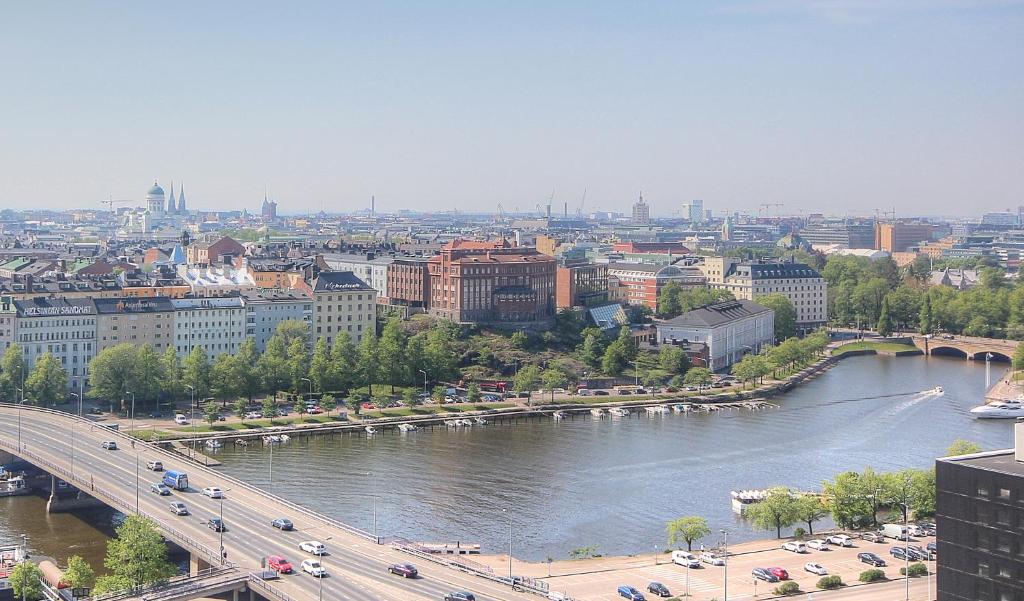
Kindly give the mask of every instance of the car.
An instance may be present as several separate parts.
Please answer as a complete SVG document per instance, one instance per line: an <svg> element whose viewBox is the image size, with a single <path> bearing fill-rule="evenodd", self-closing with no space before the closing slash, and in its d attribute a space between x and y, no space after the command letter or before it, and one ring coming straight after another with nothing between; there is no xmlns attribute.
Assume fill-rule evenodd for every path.
<svg viewBox="0 0 1024 601"><path fill-rule="evenodd" d="M804 570L811 573L821 576L824 576L828 574L827 569L819 563L813 562L809 562L804 565Z"/></svg>
<svg viewBox="0 0 1024 601"><path fill-rule="evenodd" d="M158 460L149 460L146 465L148 470L155 471L163 471L164 468L162 462Z"/></svg>
<svg viewBox="0 0 1024 601"><path fill-rule="evenodd" d="M319 407L318 406L314 406L314 407L308 409L307 413L314 415L322 414L323 410Z"/></svg>
<svg viewBox="0 0 1024 601"><path fill-rule="evenodd" d="M163 414L162 413L158 411L153 411L155 412L150 412L147 417L154 418L162 418Z"/></svg>
<svg viewBox="0 0 1024 601"><path fill-rule="evenodd" d="M766 582L774 583L779 581L779 578L773 574L766 568L754 568L752 571L752 576L756 579L762 580Z"/></svg>
<svg viewBox="0 0 1024 601"><path fill-rule="evenodd" d="M271 526L280 530L285 531L290 531L294 529L294 526L290 519L284 518L277 518L271 522Z"/></svg>
<svg viewBox="0 0 1024 601"><path fill-rule="evenodd" d="M93 407L88 410L89 415L90 414L95 415L100 415L102 414L102 410L98 407Z"/></svg>
<svg viewBox="0 0 1024 601"><path fill-rule="evenodd" d="M609 396L609 392L605 390L596 390L592 393L596 396Z"/></svg>
<svg viewBox="0 0 1024 601"><path fill-rule="evenodd" d="M174 420L177 425L188 425L190 422L188 418L183 414L176 414Z"/></svg>
<svg viewBox="0 0 1024 601"><path fill-rule="evenodd" d="M693 554L689 552L680 550L672 551L671 558L673 563L679 565L690 568L700 568L700 563L697 557Z"/></svg>
<svg viewBox="0 0 1024 601"><path fill-rule="evenodd" d="M789 575L787 571L780 567L771 567L766 569L781 581L789 579Z"/></svg>
<svg viewBox="0 0 1024 601"><path fill-rule="evenodd" d="M217 517L211 517L207 522L208 527L216 532L222 532L227 531L226 525L221 518Z"/></svg>
<svg viewBox="0 0 1024 601"><path fill-rule="evenodd" d="M671 597L672 595L667 587L663 584L659 582L650 582L647 586L647 591L659 597Z"/></svg>
<svg viewBox="0 0 1024 601"><path fill-rule="evenodd" d="M150 485L150 490L155 493L161 496L171 495L171 489L163 483L154 483Z"/></svg>
<svg viewBox="0 0 1024 601"><path fill-rule="evenodd" d="M293 566L283 556L272 555L267 558L267 565L269 568L281 573L289 574L293 572Z"/></svg>
<svg viewBox="0 0 1024 601"><path fill-rule="evenodd" d="M284 417L285 417L291 414L290 413L287 409L279 409L277 412L277 416ZM269 417L274 417L272 416L266 416Z"/></svg>
<svg viewBox="0 0 1024 601"><path fill-rule="evenodd" d="M918 525L914 524L910 524L908 527L908 531L911 536L925 536L924 532L924 528Z"/></svg>
<svg viewBox="0 0 1024 601"><path fill-rule="evenodd" d="M185 516L189 514L189 512L185 504L181 502L175 501L176 502L171 502L169 506L172 513L179 516Z"/></svg>
<svg viewBox="0 0 1024 601"><path fill-rule="evenodd" d="M106 450L117 450L117 443L114 441L104 441L101 443L101 447Z"/></svg>
<svg viewBox="0 0 1024 601"><path fill-rule="evenodd" d="M217 417L217 421L226 421L226 416L223 414L219 414Z"/></svg>
<svg viewBox="0 0 1024 601"><path fill-rule="evenodd" d="M709 552L704 552L700 554L699 558L702 563L706 563L715 566L725 566L725 559L721 556L715 553Z"/></svg>
<svg viewBox="0 0 1024 601"><path fill-rule="evenodd" d="M816 550L821 551L827 551L830 549L826 541L822 539L812 539L806 543L807 548Z"/></svg>
<svg viewBox="0 0 1024 601"><path fill-rule="evenodd" d="M927 561L931 559L931 553L917 545L910 545L907 549L907 551L911 560L923 561Z"/></svg>
<svg viewBox="0 0 1024 601"><path fill-rule="evenodd" d="M698 391L698 388L694 386L688 386L683 389L688 392L693 392Z"/></svg>
<svg viewBox="0 0 1024 601"><path fill-rule="evenodd" d="M326 571L318 560L304 560L301 564L301 570L315 577L320 578L326 577L327 573Z"/></svg>
<svg viewBox="0 0 1024 601"><path fill-rule="evenodd" d="M325 545L318 541L310 540L306 541L300 542L298 546L301 551L320 556L324 555L327 553Z"/></svg>
<svg viewBox="0 0 1024 601"><path fill-rule="evenodd" d="M926 545L926 550L930 552L932 556L936 556L937 554L937 546L935 542L931 542Z"/></svg>
<svg viewBox="0 0 1024 601"><path fill-rule="evenodd" d="M447 593L444 597L444 601L475 601L476 599L472 593L463 591L455 591Z"/></svg>
<svg viewBox="0 0 1024 601"><path fill-rule="evenodd" d="M882 533L875 531L871 531L862 534L861 537L862 539L870 542L879 543L885 543L885 537Z"/></svg>
<svg viewBox="0 0 1024 601"><path fill-rule="evenodd" d="M254 411L251 411L246 413L245 412L244 419L261 419L263 416L261 412Z"/></svg>
<svg viewBox="0 0 1024 601"><path fill-rule="evenodd" d="M618 393L616 394L623 395L631 395L633 394L632 391L628 390L621 390L616 392Z"/></svg>
<svg viewBox="0 0 1024 601"><path fill-rule="evenodd" d="M407 578L415 578L418 574L416 567L408 563L402 564L394 564L388 567L388 571L392 574L398 575Z"/></svg>
<svg viewBox="0 0 1024 601"><path fill-rule="evenodd" d="M201 492L204 495L214 499L220 499L224 497L223 493L221 489L217 487L204 487Z"/></svg>
<svg viewBox="0 0 1024 601"><path fill-rule="evenodd" d="M870 552L862 552L857 555L858 560L862 562L873 566L874 567L886 567L886 562L881 557L874 553Z"/></svg>
<svg viewBox="0 0 1024 601"><path fill-rule="evenodd" d="M620 597L623 597L631 601L645 601L644 595L639 591L633 587L628 585L622 585L617 588L617 592Z"/></svg>
<svg viewBox="0 0 1024 601"><path fill-rule="evenodd" d="M904 547L900 546L892 546L889 551L894 558L903 560L908 557L909 553Z"/></svg>
<svg viewBox="0 0 1024 601"><path fill-rule="evenodd" d="M805 543L797 541L788 541L782 545L782 549L788 551L796 553L807 553L807 546Z"/></svg>
<svg viewBox="0 0 1024 601"><path fill-rule="evenodd" d="M848 547L853 547L854 545L852 538L850 536L843 534L839 534L830 536L825 539L828 543L835 546Z"/></svg>

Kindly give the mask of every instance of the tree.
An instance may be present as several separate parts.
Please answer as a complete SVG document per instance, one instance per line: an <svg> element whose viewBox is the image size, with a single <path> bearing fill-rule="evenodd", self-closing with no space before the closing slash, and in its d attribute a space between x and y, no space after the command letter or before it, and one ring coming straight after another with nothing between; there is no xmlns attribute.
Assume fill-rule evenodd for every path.
<svg viewBox="0 0 1024 601"><path fill-rule="evenodd" d="M24 561L14 567L9 576L9 581L13 589L14 597L20 599L27 599L34 600L39 599L42 595L42 591L40 580L43 576L41 571L37 564L29 561Z"/></svg>
<svg viewBox="0 0 1024 601"><path fill-rule="evenodd" d="M294 340L301 339L304 344L309 344L310 328L309 324L300 320L287 320L279 322L275 330L275 335L280 337L283 345L286 349L290 347Z"/></svg>
<svg viewBox="0 0 1024 601"><path fill-rule="evenodd" d="M268 418L272 420L277 416L278 410L277 405L275 401L272 397L268 397L264 399L262 406L262 413L264 418Z"/></svg>
<svg viewBox="0 0 1024 601"><path fill-rule="evenodd" d="M827 501L827 507L837 525L842 528L853 528L865 525L873 520L873 506L868 496L868 492L860 474L854 471L847 471L837 475L834 482L826 481L823 485L824 494Z"/></svg>
<svg viewBox="0 0 1024 601"><path fill-rule="evenodd" d="M72 588L91 588L95 580L95 573L91 566L81 557L77 555L73 555L67 559L67 569L65 570L61 580L66 583Z"/></svg>
<svg viewBox="0 0 1024 601"><path fill-rule="evenodd" d="M39 358L25 383L25 388L28 398L32 399L36 405L44 405L55 402L59 399L63 400L66 395L66 389L68 380L67 373L55 357L48 352Z"/></svg>
<svg viewBox="0 0 1024 601"><path fill-rule="evenodd" d="M391 317L386 323L383 329L378 346L378 353L380 365L380 370L386 382L390 385L392 394L394 394L396 385L407 381L407 372L404 354L406 345L406 341L400 325L400 320L396 317Z"/></svg>
<svg viewBox="0 0 1024 601"><path fill-rule="evenodd" d="M217 421L219 417L219 408L216 402L212 400L205 402L202 408L204 421L211 425Z"/></svg>
<svg viewBox="0 0 1024 601"><path fill-rule="evenodd" d="M946 456L955 456L973 454L982 452L982 447L976 443L961 439L956 439L948 448L946 451ZM1024 348L1024 345L1021 345L1017 348Z"/></svg>
<svg viewBox="0 0 1024 601"><path fill-rule="evenodd" d="M697 516L685 516L668 522L666 528L668 536L668 547L676 546L681 541L685 541L687 545L687 550L692 551L692 543L710 534L710 529L705 519Z"/></svg>
<svg viewBox="0 0 1024 601"><path fill-rule="evenodd" d="M552 402L554 402L554 388L565 388L568 384L568 378L561 370L550 368L545 370L542 376L543 384L550 392Z"/></svg>
<svg viewBox="0 0 1024 601"><path fill-rule="evenodd" d="M348 390L352 388L356 380L356 363L357 352L352 342L348 332L339 332L331 350L328 390Z"/></svg>
<svg viewBox="0 0 1024 601"><path fill-rule="evenodd" d="M140 347L135 347L133 382L131 390L141 400L157 400L162 390L162 383L164 378L162 357L149 344L145 344Z"/></svg>
<svg viewBox="0 0 1024 601"><path fill-rule="evenodd" d="M206 352L202 347L196 346L184 360L182 366L182 381L186 386L191 385L194 389L195 396L201 398L207 396L210 391L210 364Z"/></svg>
<svg viewBox="0 0 1024 601"><path fill-rule="evenodd" d="M807 524L808 533L813 535L813 523L826 517L829 513L827 508L818 497L811 495L807 495L797 498L794 508L796 519Z"/></svg>
<svg viewBox="0 0 1024 601"><path fill-rule="evenodd" d="M247 412L247 401L243 398L238 398L233 405L233 412L236 416L240 418L243 424L244 424Z"/></svg>
<svg viewBox="0 0 1024 601"><path fill-rule="evenodd" d="M540 369L534 365L528 365L519 370L513 380L513 389L517 392L527 392L532 396L532 391L538 389L542 379L542 375Z"/></svg>
<svg viewBox="0 0 1024 601"><path fill-rule="evenodd" d="M256 363L256 369L262 381L262 389L276 396L278 391L288 388L290 383L290 375L288 369L288 357L284 337L276 334L269 339L265 350Z"/></svg>
<svg viewBox="0 0 1024 601"><path fill-rule="evenodd" d="M432 325L427 335L424 350L424 364L431 366L427 371L434 380L443 381L458 378L458 371L457 366L458 358L455 352L455 344L458 332L458 326L450 321L438 321Z"/></svg>
<svg viewBox="0 0 1024 601"><path fill-rule="evenodd" d="M623 344L620 340L616 340L607 346L601 360L601 367L602 371L609 375L616 375L622 373L628 364L628 356Z"/></svg>
<svg viewBox="0 0 1024 601"><path fill-rule="evenodd" d="M774 311L774 336L776 341L781 341L796 335L796 311L791 302L787 297L781 294L775 293L755 298L755 302Z"/></svg>
<svg viewBox="0 0 1024 601"><path fill-rule="evenodd" d="M446 392L444 386L437 385L431 390L432 399L440 405L444 402L446 396Z"/></svg>
<svg viewBox="0 0 1024 601"><path fill-rule="evenodd" d="M749 519L755 527L766 530L777 529L777 538L781 538L781 529L789 526L798 520L796 499L786 487L772 487L768 492L763 501L747 506L744 516Z"/></svg>
<svg viewBox="0 0 1024 601"><path fill-rule="evenodd" d="M169 346L161 356L161 371L162 375L161 386L161 393L165 399L173 402L181 398L183 389L181 367L174 346ZM90 379L94 382L94 375L91 374ZM92 364L89 369L92 370Z"/></svg>
<svg viewBox="0 0 1024 601"><path fill-rule="evenodd" d="M677 375L685 373L690 366L690 362L686 353L682 348L672 345L662 347L659 353L658 360L660 368L670 374Z"/></svg>
<svg viewBox="0 0 1024 601"><path fill-rule="evenodd" d="M356 398L352 397L345 400L347 405L353 412L355 416L360 416L362 402L361 399Z"/></svg>
<svg viewBox="0 0 1024 601"><path fill-rule="evenodd" d="M470 403L476 403L480 401L481 397L481 393L479 384L475 382L470 382L467 388L467 398Z"/></svg>
<svg viewBox="0 0 1024 601"><path fill-rule="evenodd" d="M364 334L359 346L357 370L360 379L360 383L368 387L368 393L372 398L373 392L373 384L380 379L377 337L371 331Z"/></svg>
<svg viewBox="0 0 1024 601"><path fill-rule="evenodd" d="M660 317L667 318L671 318L677 316L683 312L679 298L682 291L681 285L674 281L670 281L661 288L658 294L657 301L657 312Z"/></svg>
<svg viewBox="0 0 1024 601"><path fill-rule="evenodd" d="M887 296L883 299L876 329L879 335L883 337L887 337L891 335L893 330L893 325L889 307L889 297Z"/></svg>
<svg viewBox="0 0 1024 601"><path fill-rule="evenodd" d="M601 367L606 345L605 337L600 331L595 328L588 328L585 332L582 346L580 352L580 358L585 364L594 369Z"/></svg>
<svg viewBox="0 0 1024 601"><path fill-rule="evenodd" d="M237 369L241 382L238 393L244 395L250 401L264 389L262 379L256 369L259 358L254 338L247 338L245 342L241 345L238 352L235 356Z"/></svg>
<svg viewBox="0 0 1024 601"><path fill-rule="evenodd" d="M11 402L19 400L16 390L18 388L24 388L25 366L23 350L17 343L12 343L7 349L0 360L0 398Z"/></svg>
<svg viewBox="0 0 1024 601"><path fill-rule="evenodd" d="M237 396L242 393L245 386L246 375L245 370L238 358L226 353L216 355L211 368L212 393L221 399L225 399Z"/></svg>
<svg viewBox="0 0 1024 601"><path fill-rule="evenodd" d="M302 416L306 414L307 410L306 403L300 399L297 399L293 405L293 410L298 416L301 421Z"/></svg>
<svg viewBox="0 0 1024 601"><path fill-rule="evenodd" d="M638 357L638 348L629 326L624 326L620 328L617 340L622 346L627 362L632 362Z"/></svg>
<svg viewBox="0 0 1024 601"><path fill-rule="evenodd" d="M700 392L700 390L711 383L712 375L711 371L709 369L701 367L696 367L689 370L685 373L683 381L688 386L696 386Z"/></svg>
<svg viewBox="0 0 1024 601"><path fill-rule="evenodd" d="M331 365L330 354L325 337L319 337L316 342L313 353L310 360L309 366L308 377L311 381L314 390L320 392L324 392L331 383Z"/></svg>
<svg viewBox="0 0 1024 601"><path fill-rule="evenodd" d="M327 413L328 417L330 417L332 411L337 408L337 402L333 396L329 394L324 394L320 400L320 405L321 409Z"/></svg>
<svg viewBox="0 0 1024 601"><path fill-rule="evenodd" d="M303 381L307 375L310 360L306 341L302 338L294 337L287 348L287 370L289 375L290 385L290 390L297 394L307 389Z"/></svg>
<svg viewBox="0 0 1024 601"><path fill-rule="evenodd" d="M90 363L89 368L90 396L100 399L118 399L123 398L124 392L133 388L136 368L135 363L135 346L125 343L106 348L95 356Z"/></svg>
<svg viewBox="0 0 1024 601"><path fill-rule="evenodd" d="M152 519L136 515L128 515L122 524L116 531L116 537L108 542L104 565L109 573L98 578L93 593L98 595L166 580L177 573L177 567L167 559L167 548L162 536Z"/></svg>
<svg viewBox="0 0 1024 601"><path fill-rule="evenodd" d="M522 331L515 331L512 335L510 340L513 347L522 350L528 348L530 340L529 335Z"/></svg>

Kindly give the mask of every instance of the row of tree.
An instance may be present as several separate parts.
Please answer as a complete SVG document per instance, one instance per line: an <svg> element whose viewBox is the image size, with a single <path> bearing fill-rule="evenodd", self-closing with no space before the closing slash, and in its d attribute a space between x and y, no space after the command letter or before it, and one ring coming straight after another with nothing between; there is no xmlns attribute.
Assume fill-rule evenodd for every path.
<svg viewBox="0 0 1024 601"><path fill-rule="evenodd" d="M26 399L35 405L48 405L64 399L68 375L61 363L49 352L39 357L31 370L26 373L26 365L22 348L14 342L4 353L0 363L0 398L15 401Z"/></svg>
<svg viewBox="0 0 1024 601"><path fill-rule="evenodd" d="M758 354L748 354L732 365L731 370L732 374L745 383L759 381L770 374L776 378L780 370L787 370L806 365L825 351L829 341L828 334L822 329L802 338L791 337L784 340L779 344L766 347Z"/></svg>

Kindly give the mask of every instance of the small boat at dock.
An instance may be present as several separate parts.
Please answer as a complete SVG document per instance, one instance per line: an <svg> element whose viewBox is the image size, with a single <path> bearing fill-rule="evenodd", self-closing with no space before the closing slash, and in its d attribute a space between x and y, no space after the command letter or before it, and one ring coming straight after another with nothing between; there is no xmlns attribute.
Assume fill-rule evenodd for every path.
<svg viewBox="0 0 1024 601"><path fill-rule="evenodd" d="M478 417L474 418L473 422L478 425L487 425L488 423L486 419L482 417Z"/></svg>
<svg viewBox="0 0 1024 601"><path fill-rule="evenodd" d="M262 437L262 440L265 445L280 444L282 441L279 435L270 435Z"/></svg>
<svg viewBox="0 0 1024 601"><path fill-rule="evenodd" d="M560 420L564 419L566 415L564 411L554 411L551 415L552 418L556 420Z"/></svg>
<svg viewBox="0 0 1024 601"><path fill-rule="evenodd" d="M660 405L653 406L649 406L645 407L646 412L651 415L658 414L665 414L669 412L668 406Z"/></svg>
<svg viewBox="0 0 1024 601"><path fill-rule="evenodd" d="M376 427L372 426L365 426L364 431L365 431L367 435L373 435L377 433Z"/></svg>
<svg viewBox="0 0 1024 601"><path fill-rule="evenodd" d="M600 408L594 408L590 409L590 414L595 417L602 417L604 414L604 409Z"/></svg>
<svg viewBox="0 0 1024 601"><path fill-rule="evenodd" d="M205 447L210 450L215 450L220 449L224 446L222 441L215 439L211 440L207 440L205 443Z"/></svg>
<svg viewBox="0 0 1024 601"><path fill-rule="evenodd" d="M460 419L456 420L457 424L458 425L468 427L472 426L474 422L472 420L465 418Z"/></svg>
<svg viewBox="0 0 1024 601"><path fill-rule="evenodd" d="M399 424L397 428L401 432L410 432L417 431L418 427L412 424L405 423Z"/></svg>
<svg viewBox="0 0 1024 601"><path fill-rule="evenodd" d="M449 428L456 428L458 425L458 420L444 420L443 424Z"/></svg>
<svg viewBox="0 0 1024 601"><path fill-rule="evenodd" d="M626 408L619 407L609 408L608 413L611 415L617 417L625 417L630 415L630 410Z"/></svg>

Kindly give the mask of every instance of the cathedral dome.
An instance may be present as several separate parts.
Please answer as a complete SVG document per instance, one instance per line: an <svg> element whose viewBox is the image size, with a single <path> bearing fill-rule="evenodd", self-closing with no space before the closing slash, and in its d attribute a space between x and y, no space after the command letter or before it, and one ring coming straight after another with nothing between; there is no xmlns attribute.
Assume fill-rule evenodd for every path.
<svg viewBox="0 0 1024 601"><path fill-rule="evenodd" d="M164 196L164 191L155 181L154 184L147 193L147 196Z"/></svg>

